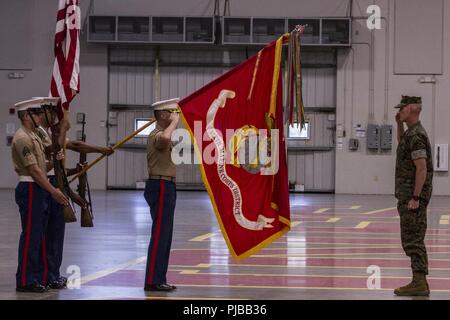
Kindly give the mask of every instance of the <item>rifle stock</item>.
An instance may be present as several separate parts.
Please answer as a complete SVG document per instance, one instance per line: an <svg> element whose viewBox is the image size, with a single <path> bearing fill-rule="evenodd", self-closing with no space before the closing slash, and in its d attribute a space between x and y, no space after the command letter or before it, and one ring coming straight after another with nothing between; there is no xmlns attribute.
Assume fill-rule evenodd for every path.
<svg viewBox="0 0 450 320"><path fill-rule="evenodd" d="M61 161L56 159L56 155L61 149L59 145L58 140L57 134L54 134L55 130L52 130L52 142L54 150L53 161L54 169L58 187L66 196L67 198L71 198L70 195L70 188L64 168ZM67 223L75 222L77 221L74 208L69 202L69 206L63 206L64 220Z"/></svg>
<svg viewBox="0 0 450 320"><path fill-rule="evenodd" d="M78 177L79 184L77 189L79 197L83 200L84 204L81 208L81 219L80 223L81 227L93 227L93 220L94 218L92 212L92 202L90 197L90 193L89 186L87 178L87 174L86 173ZM83 114L82 127L81 137L81 141L86 142L85 127L85 114ZM87 159L86 157L86 153L80 152L79 163L81 164L85 163ZM90 199L86 200L86 190L88 190L88 195Z"/></svg>
<svg viewBox="0 0 450 320"><path fill-rule="evenodd" d="M71 191L70 187L62 160L58 160L56 156L61 149L59 138L62 133L60 128L58 129L56 124L52 123L50 128L52 133L51 137L52 141L53 161L53 165L55 173L57 183L57 187L61 190L68 199L70 198ZM77 221L74 208L72 206L69 201L69 205L63 207L64 221L67 223L75 222ZM45 116L47 117L47 121L50 122L47 116L47 109L52 107L51 105L44 105ZM50 115L52 111L51 108L50 111Z"/></svg>

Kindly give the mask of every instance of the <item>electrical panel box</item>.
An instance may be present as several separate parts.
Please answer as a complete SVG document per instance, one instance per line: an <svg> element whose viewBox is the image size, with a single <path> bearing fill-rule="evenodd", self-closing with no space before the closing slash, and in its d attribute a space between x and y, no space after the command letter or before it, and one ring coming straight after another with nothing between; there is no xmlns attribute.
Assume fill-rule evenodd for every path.
<svg viewBox="0 0 450 320"><path fill-rule="evenodd" d="M380 126L378 125L373 124L369 124L367 128L367 148L372 151L376 151L379 149L380 145Z"/></svg>
<svg viewBox="0 0 450 320"><path fill-rule="evenodd" d="M381 137L380 144L381 150L392 150L392 134L393 130L392 125L382 125L381 128Z"/></svg>
<svg viewBox="0 0 450 320"><path fill-rule="evenodd" d="M349 142L349 150L352 151L357 151L359 146L359 140L357 139L350 139Z"/></svg>
<svg viewBox="0 0 450 320"><path fill-rule="evenodd" d="M448 144L436 144L434 147L434 158L433 156L434 162L434 170L442 172L443 171L448 171Z"/></svg>

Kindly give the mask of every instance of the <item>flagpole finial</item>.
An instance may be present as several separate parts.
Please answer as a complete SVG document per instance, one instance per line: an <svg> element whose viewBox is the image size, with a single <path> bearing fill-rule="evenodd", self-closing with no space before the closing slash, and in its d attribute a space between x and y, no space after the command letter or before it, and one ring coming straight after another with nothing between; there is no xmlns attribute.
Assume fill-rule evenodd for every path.
<svg viewBox="0 0 450 320"><path fill-rule="evenodd" d="M296 25L293 31L294 32L304 33L305 29L308 25L309 24L304 24L306 25Z"/></svg>

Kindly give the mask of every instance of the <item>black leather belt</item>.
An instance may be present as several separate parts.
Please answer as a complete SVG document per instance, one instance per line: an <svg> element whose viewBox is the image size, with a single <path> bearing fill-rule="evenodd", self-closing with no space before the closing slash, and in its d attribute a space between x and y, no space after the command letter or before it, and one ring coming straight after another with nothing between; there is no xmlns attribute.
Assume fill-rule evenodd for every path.
<svg viewBox="0 0 450 320"><path fill-rule="evenodd" d="M150 175L149 178L150 179L163 180L170 181L175 183L176 182L176 178L174 177L167 176L155 175Z"/></svg>

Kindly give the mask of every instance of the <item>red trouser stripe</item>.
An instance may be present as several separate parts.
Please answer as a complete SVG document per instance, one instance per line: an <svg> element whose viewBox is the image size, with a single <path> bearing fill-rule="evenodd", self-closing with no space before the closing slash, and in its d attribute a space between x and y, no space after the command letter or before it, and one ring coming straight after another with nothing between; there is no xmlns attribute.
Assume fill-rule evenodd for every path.
<svg viewBox="0 0 450 320"><path fill-rule="evenodd" d="M26 282L27 264L28 255L29 243L31 234L32 214L32 210L33 190L33 186L31 182L29 182L28 185L28 213L26 229L26 235L24 247L23 261L21 262L23 263L22 270L22 286L26 286Z"/></svg>
<svg viewBox="0 0 450 320"><path fill-rule="evenodd" d="M160 180L160 192L158 206L157 220L157 224L155 230L154 241L150 259L148 266L148 274L147 283L151 286L153 278L156 262L156 257L160 235L160 230L163 217L164 205L164 180Z"/></svg>
<svg viewBox="0 0 450 320"><path fill-rule="evenodd" d="M42 255L44 271L43 276L43 285L46 286L47 284L48 269L47 258L46 245L46 241L45 236L42 241Z"/></svg>

